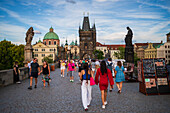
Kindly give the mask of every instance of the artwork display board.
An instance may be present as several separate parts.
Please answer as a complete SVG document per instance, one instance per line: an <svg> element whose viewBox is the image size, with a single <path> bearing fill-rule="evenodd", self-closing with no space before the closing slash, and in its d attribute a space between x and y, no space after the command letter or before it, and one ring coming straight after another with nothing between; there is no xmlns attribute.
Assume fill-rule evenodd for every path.
<svg viewBox="0 0 170 113"><path fill-rule="evenodd" d="M142 63L143 62L138 61L137 65L138 63L137 67L138 75L138 81L141 82L142 82L142 65L141 67Z"/></svg>
<svg viewBox="0 0 170 113"><path fill-rule="evenodd" d="M139 89L139 91L147 95L154 94L159 94L170 93L170 89L168 79L168 75L166 66L165 61L165 59L163 58L157 58L153 59L142 59L140 64L139 62L138 64L138 68L142 67L141 68L142 75L139 74L138 75L139 80L141 77L142 76L142 81L139 82L142 82L138 85L141 85L138 87L143 89ZM138 73L140 73L140 69L138 69Z"/></svg>

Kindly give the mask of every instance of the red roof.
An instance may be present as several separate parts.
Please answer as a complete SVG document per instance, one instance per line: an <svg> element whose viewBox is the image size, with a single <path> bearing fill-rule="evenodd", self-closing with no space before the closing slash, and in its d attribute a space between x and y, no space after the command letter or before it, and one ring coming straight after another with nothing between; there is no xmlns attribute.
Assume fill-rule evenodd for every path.
<svg viewBox="0 0 170 113"><path fill-rule="evenodd" d="M135 43L134 45L138 46L136 47L141 46L147 46L149 44L147 43ZM152 43L155 44L162 44L160 43Z"/></svg>
<svg viewBox="0 0 170 113"><path fill-rule="evenodd" d="M111 50L116 50L120 47L126 48L125 47L125 45L124 44L120 44L108 45L104 45L99 42L96 42L96 46L105 47L106 47Z"/></svg>

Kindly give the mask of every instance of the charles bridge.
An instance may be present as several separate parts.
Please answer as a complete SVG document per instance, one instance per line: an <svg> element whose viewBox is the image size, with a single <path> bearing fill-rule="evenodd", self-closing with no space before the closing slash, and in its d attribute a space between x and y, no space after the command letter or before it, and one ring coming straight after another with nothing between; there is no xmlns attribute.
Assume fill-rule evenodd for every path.
<svg viewBox="0 0 170 113"><path fill-rule="evenodd" d="M81 98L81 85L78 79L78 72L74 72L75 79L74 83L69 82L69 77L65 74L65 78L61 78L60 73L60 69L57 68L55 71L51 71L51 76L52 80L49 87L48 86L44 87L41 80L42 75L39 76L38 81L38 87L31 90L27 89L29 85L29 79L25 78L22 82L22 84L14 84L8 85L4 87L0 87L0 113L48 113L70 113L68 112L76 113L85 112L82 105ZM100 113L98 112L109 113L170 113L170 95L164 95L146 96L139 92L139 86L137 82L125 82L123 85L122 94L118 94L116 85L114 85L113 92L108 92L107 101L108 99L108 104L105 109L101 109L101 95L98 86L93 86L92 93L92 100L91 105L88 112L93 112ZM20 72L24 75L24 71Z"/></svg>

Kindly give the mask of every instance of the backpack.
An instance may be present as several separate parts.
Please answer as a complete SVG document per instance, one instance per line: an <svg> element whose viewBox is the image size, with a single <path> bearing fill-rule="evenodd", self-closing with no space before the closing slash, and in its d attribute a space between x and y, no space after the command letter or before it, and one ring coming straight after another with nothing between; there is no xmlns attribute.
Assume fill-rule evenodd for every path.
<svg viewBox="0 0 170 113"><path fill-rule="evenodd" d="M112 74L112 72L113 66L112 68L113 63L111 62L112 63L107 62L107 67L111 72Z"/></svg>

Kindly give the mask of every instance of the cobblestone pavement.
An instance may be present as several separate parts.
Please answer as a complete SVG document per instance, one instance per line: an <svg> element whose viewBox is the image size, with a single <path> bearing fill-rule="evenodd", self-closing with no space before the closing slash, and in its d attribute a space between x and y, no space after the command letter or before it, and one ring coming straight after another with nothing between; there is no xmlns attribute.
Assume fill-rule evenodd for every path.
<svg viewBox="0 0 170 113"><path fill-rule="evenodd" d="M22 84L16 84L1 88L0 89L0 113L37 113L54 113L56 112L61 113L66 113L70 112L77 113L84 112L81 100L81 96L80 83L78 80L78 73L74 72L75 80L74 84L69 82L69 77L65 76L65 78L61 78L59 69L56 70L51 72L51 76L52 80L50 86L44 88L41 79L42 75L39 76L38 81L38 85L37 89L29 90L27 89L29 85L29 79L22 81ZM98 112L109 113L166 113L170 112L170 95L165 95L145 96L139 92L138 83L124 83L123 85L122 94L117 94L117 89L115 85L113 92L109 92L107 98L108 104L105 109L101 109L101 103L100 92L98 86L93 86L92 93L92 100L91 105L88 111L89 113L93 112L100 113Z"/></svg>

